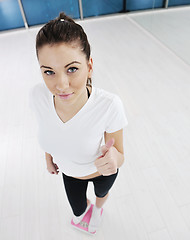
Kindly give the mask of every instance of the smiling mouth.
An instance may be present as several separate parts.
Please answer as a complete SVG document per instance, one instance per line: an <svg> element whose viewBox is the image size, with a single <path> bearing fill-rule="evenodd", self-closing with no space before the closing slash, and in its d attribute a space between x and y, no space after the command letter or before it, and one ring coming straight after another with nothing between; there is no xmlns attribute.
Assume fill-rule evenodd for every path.
<svg viewBox="0 0 190 240"><path fill-rule="evenodd" d="M68 96L74 93L70 93L68 94L57 94L60 96Z"/></svg>

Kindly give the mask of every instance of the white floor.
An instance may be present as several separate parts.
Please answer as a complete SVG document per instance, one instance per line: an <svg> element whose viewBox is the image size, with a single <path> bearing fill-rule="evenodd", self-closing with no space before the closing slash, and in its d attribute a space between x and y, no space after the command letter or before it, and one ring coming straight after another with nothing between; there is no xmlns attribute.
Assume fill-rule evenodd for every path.
<svg viewBox="0 0 190 240"><path fill-rule="evenodd" d="M90 19L79 22L87 32L92 48L92 55L94 62L94 69L93 84L119 95L123 101L126 111L129 123L125 134L125 164L121 167L117 181L110 192L110 196L104 206L104 216L101 228L94 239L101 240L110 240L114 239L123 240L190 240L190 60L189 45L185 45L187 39L190 21L188 17L186 22L180 13L184 11L183 7L179 11L169 10L164 12L164 19L161 13L154 11L154 19L151 23L151 30L148 19L149 13L143 15L127 14ZM36 135L37 131L37 123L33 114L28 107L28 91L34 84L43 81L35 53L35 37L39 27L26 30L18 30L0 34L0 65L1 69L0 86L0 218L0 240L36 240L69 239L78 240L91 239L91 237L72 228L70 222L72 215L71 209L66 197L61 176L50 175L46 169L45 156L38 144ZM88 196L94 203L95 197L93 190L93 185L89 182ZM175 20L174 28L167 20L167 16ZM185 51L175 47L179 43L184 43ZM165 36L161 30L161 22L165 28ZM186 12L190 15L190 9L185 8ZM176 30L180 29L180 35Z"/></svg>
<svg viewBox="0 0 190 240"><path fill-rule="evenodd" d="M137 14L132 14L135 12L130 12L130 17L143 27L152 34L171 50L178 56L190 65L190 29L189 25L190 21L190 6L184 6L186 7L175 8L171 10L165 9L157 11L149 11L149 13L142 12Z"/></svg>

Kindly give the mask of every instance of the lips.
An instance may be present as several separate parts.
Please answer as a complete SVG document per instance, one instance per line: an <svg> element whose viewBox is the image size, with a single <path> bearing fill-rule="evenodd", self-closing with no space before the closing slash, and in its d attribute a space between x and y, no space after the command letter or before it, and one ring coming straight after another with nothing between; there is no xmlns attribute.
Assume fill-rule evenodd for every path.
<svg viewBox="0 0 190 240"><path fill-rule="evenodd" d="M69 93L71 94L59 94L59 96L68 96L74 93Z"/></svg>

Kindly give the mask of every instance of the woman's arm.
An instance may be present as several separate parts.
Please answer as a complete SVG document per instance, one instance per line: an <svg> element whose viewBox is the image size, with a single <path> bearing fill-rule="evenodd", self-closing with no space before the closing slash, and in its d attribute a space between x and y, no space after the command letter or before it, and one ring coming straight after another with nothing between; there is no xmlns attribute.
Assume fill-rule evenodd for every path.
<svg viewBox="0 0 190 240"><path fill-rule="evenodd" d="M47 170L52 174L56 174L56 175L60 172L58 170L59 168L56 163L53 162L53 157L49 154L46 152L45 151L45 155L47 166Z"/></svg>
<svg viewBox="0 0 190 240"><path fill-rule="evenodd" d="M49 153L45 152L45 156L47 165L50 164L54 163L53 162L53 158Z"/></svg>

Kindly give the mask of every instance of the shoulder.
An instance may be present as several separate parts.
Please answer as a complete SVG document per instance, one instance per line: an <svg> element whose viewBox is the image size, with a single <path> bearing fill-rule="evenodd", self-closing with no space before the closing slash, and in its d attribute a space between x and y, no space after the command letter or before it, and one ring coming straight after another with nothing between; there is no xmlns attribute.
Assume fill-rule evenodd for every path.
<svg viewBox="0 0 190 240"><path fill-rule="evenodd" d="M108 104L107 103L108 108L108 112L112 111L110 112L113 112L111 113L121 111L122 108L123 110L124 106L122 100L116 93L110 92L103 89L102 90L103 95L106 100Z"/></svg>
<svg viewBox="0 0 190 240"><path fill-rule="evenodd" d="M116 94L112 92L106 90L102 88L95 87L96 97L98 99L104 102L105 104L105 102L109 105L114 104L112 103L119 101L117 100L121 98Z"/></svg>
<svg viewBox="0 0 190 240"><path fill-rule="evenodd" d="M45 90L45 87L44 83L39 83L35 84L30 90L30 93L33 94L37 94L37 93Z"/></svg>
<svg viewBox="0 0 190 240"><path fill-rule="evenodd" d="M46 86L45 83L38 83L34 85L29 91L29 103L32 108L34 108L32 107L38 108L43 105L45 105L41 103L47 102L49 99L49 95L48 90L49 91Z"/></svg>
<svg viewBox="0 0 190 240"><path fill-rule="evenodd" d="M49 98L49 95L50 93L45 84L46 83L38 83L36 84L30 89L29 94L31 99L38 101L41 99L45 98Z"/></svg>

